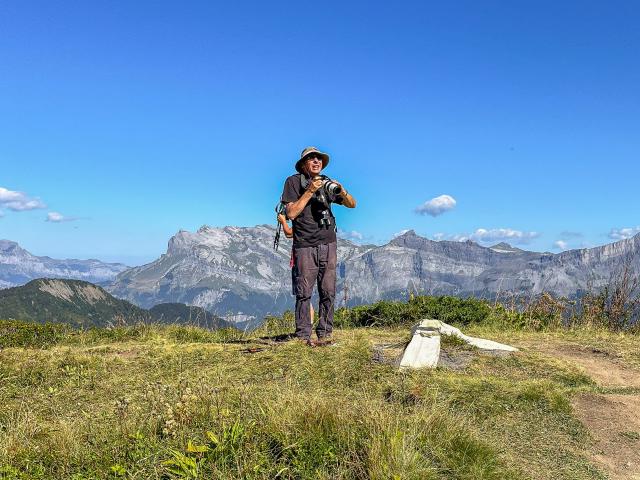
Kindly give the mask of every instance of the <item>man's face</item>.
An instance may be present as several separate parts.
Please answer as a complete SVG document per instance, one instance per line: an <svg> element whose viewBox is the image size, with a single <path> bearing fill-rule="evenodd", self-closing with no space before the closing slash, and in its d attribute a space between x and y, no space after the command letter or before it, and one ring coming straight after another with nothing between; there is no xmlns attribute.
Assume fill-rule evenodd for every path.
<svg viewBox="0 0 640 480"><path fill-rule="evenodd" d="M310 155L306 157L305 166L306 170L310 177L314 177L319 174L322 169L322 159L314 154L310 154Z"/></svg>

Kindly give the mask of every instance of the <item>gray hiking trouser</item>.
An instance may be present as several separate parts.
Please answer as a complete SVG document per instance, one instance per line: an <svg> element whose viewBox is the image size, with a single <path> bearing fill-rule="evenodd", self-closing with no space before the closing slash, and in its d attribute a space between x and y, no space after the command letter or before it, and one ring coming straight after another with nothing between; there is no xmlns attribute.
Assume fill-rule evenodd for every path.
<svg viewBox="0 0 640 480"><path fill-rule="evenodd" d="M311 298L313 291L314 284L317 283L319 298L318 323L315 334L320 338L331 334L333 327L334 305L336 285L337 243L332 243L309 247L294 248L294 257L295 281L294 288L296 296L295 316L296 326L296 334L297 338L309 339L312 331L310 312Z"/></svg>

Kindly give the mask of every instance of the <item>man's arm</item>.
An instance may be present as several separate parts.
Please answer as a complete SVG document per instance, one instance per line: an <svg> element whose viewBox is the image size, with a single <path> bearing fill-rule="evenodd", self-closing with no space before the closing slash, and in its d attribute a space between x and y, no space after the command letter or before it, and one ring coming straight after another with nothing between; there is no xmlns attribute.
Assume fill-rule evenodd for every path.
<svg viewBox="0 0 640 480"><path fill-rule="evenodd" d="M340 195L342 199L342 205L343 205L348 208L355 208L356 206L356 202L355 198L346 191L345 192L344 188Z"/></svg>
<svg viewBox="0 0 640 480"><path fill-rule="evenodd" d="M343 185L338 182L334 180L334 182L339 184L342 189L341 193L337 196L342 200L338 203L348 208L355 208L356 206L356 201L353 196L350 195L346 190Z"/></svg>
<svg viewBox="0 0 640 480"><path fill-rule="evenodd" d="M291 238L293 237L293 233L292 228L288 225L286 217L282 214L278 214L277 219L278 217L278 222L280 223L285 234L286 238Z"/></svg>
<svg viewBox="0 0 640 480"><path fill-rule="evenodd" d="M323 179L318 178L310 182L308 187L302 195L297 201L293 202L287 203L286 208L287 218L292 220L296 218L304 209L314 194L322 185Z"/></svg>

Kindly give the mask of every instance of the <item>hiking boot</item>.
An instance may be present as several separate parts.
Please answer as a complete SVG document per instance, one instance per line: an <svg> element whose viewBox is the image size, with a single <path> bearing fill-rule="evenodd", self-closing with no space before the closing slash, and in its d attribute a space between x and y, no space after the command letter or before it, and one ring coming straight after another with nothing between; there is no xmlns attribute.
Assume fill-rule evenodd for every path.
<svg viewBox="0 0 640 480"><path fill-rule="evenodd" d="M327 335L327 336L318 337L318 341L317 339L316 344L318 346L326 346L334 344L334 340L331 335Z"/></svg>
<svg viewBox="0 0 640 480"><path fill-rule="evenodd" d="M313 348L317 346L317 342L312 340L309 338L297 338L297 341L304 344L305 345Z"/></svg>

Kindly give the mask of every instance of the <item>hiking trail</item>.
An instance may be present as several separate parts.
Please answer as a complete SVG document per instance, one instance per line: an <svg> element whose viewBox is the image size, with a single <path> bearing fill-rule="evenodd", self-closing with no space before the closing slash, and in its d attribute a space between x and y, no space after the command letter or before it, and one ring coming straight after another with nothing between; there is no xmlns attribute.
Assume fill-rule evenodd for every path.
<svg viewBox="0 0 640 480"><path fill-rule="evenodd" d="M586 426L594 441L589 453L593 462L613 480L640 480L640 370L628 366L620 356L600 349L568 343L551 341L543 343L525 342L519 346L540 354L550 356L578 367L594 380L604 393L585 393L577 395L573 398L572 405L577 418Z"/></svg>

